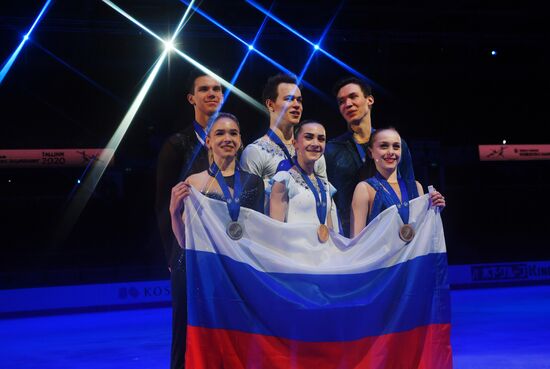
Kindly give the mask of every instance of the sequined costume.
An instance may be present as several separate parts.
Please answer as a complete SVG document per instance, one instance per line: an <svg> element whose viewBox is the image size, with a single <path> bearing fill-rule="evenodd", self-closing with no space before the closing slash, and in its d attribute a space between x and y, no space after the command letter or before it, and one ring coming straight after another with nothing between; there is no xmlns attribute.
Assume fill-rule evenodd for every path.
<svg viewBox="0 0 550 369"><path fill-rule="evenodd" d="M265 192L264 187L264 183L260 177L242 170L240 173L240 179L242 186L242 192L240 198L241 206L247 208L263 213L264 211L264 196ZM223 201L227 201L226 200L223 194L218 192L208 191L205 189L201 189L201 192L205 195L211 198ZM234 188L235 175L224 177L227 187Z"/></svg>
<svg viewBox="0 0 550 369"><path fill-rule="evenodd" d="M267 188L267 192L271 192L272 185L276 182L280 182L284 183L288 194L288 204L287 213L285 217L285 222L290 223L306 223L319 224L319 220L317 216L315 199L313 194L300 174L294 166L288 171L281 171L274 175L270 182L270 186ZM332 198L336 190L326 179L322 179L323 184L326 192L329 196L329 200L327 204L327 222L330 215L333 227L337 232L339 229L339 225L336 206ZM318 190L316 181L312 181L316 188Z"/></svg>

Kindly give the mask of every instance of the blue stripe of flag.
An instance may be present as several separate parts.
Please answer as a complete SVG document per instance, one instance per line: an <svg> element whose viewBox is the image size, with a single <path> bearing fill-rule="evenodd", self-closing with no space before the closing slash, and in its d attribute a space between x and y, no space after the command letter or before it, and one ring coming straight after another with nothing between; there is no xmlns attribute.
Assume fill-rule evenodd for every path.
<svg viewBox="0 0 550 369"><path fill-rule="evenodd" d="M246 264L222 255L201 251L187 250L188 300L189 324L200 327L235 330L310 342L345 341L406 331L423 325L450 323L450 306L445 253L428 254L394 266L360 274L326 275L271 273L260 272Z"/></svg>

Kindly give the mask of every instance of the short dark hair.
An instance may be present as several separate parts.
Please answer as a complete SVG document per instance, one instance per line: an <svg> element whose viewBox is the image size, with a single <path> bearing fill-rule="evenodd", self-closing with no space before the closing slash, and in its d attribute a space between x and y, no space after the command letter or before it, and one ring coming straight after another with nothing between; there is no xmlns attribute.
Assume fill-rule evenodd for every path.
<svg viewBox="0 0 550 369"><path fill-rule="evenodd" d="M318 124L322 126L325 128L324 124L317 120L311 119L307 119L302 121L293 127L294 137L295 138L297 137L304 125L310 124L315 123L313 124Z"/></svg>
<svg viewBox="0 0 550 369"><path fill-rule="evenodd" d="M339 79L334 85L333 88L333 94L336 98L341 88L349 84L354 84L358 85L361 89L365 97L373 95L372 87L365 81L359 78L353 76L350 76Z"/></svg>
<svg viewBox="0 0 550 369"><path fill-rule="evenodd" d="M197 68L193 68L189 73L187 78L186 87L189 94L194 94L195 81L200 77L207 76L212 77L212 76L205 72ZM212 72L218 75L220 75L221 74L219 70L212 70Z"/></svg>
<svg viewBox="0 0 550 369"><path fill-rule="evenodd" d="M283 73L272 76L268 79L262 93L262 105L268 100L275 101L278 96L278 85L282 83L296 84L301 90L301 84L299 84L296 76L289 74L281 74Z"/></svg>

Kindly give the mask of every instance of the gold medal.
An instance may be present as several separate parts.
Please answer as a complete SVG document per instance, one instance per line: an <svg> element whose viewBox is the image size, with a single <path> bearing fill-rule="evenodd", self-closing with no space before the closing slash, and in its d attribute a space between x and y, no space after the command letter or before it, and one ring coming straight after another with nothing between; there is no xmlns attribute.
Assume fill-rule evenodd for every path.
<svg viewBox="0 0 550 369"><path fill-rule="evenodd" d="M329 231L328 227L324 224L321 224L318 228L317 233L319 241L323 243L327 242L329 238Z"/></svg>
<svg viewBox="0 0 550 369"><path fill-rule="evenodd" d="M414 238L415 234L414 228L409 224L405 224L400 228L399 232L399 236L403 241L407 243L411 241Z"/></svg>

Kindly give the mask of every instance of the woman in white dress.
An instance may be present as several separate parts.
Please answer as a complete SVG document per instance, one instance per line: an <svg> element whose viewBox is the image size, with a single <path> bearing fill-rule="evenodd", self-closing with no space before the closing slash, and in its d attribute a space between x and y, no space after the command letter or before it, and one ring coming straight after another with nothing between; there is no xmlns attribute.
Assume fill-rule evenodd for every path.
<svg viewBox="0 0 550 369"><path fill-rule="evenodd" d="M315 164L323 155L326 142L326 133L323 125L315 121L304 121L296 126L293 141L296 154L294 166L287 171L282 171L275 174L271 181L270 208L270 216L280 221L291 223L307 223L319 225L318 232L319 240L324 243L328 238L328 228L339 231L339 224L335 204L332 197L337 190L326 180L314 172Z"/></svg>

